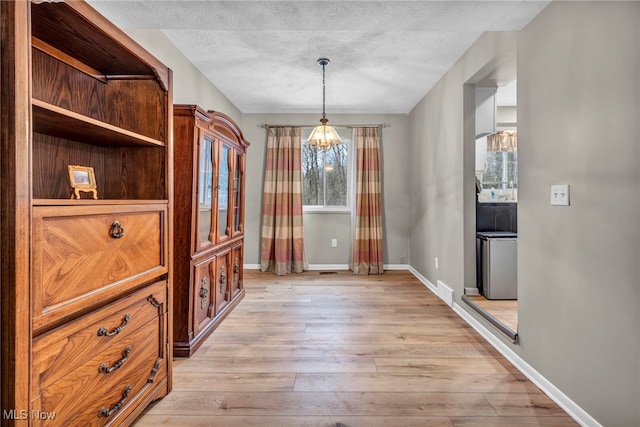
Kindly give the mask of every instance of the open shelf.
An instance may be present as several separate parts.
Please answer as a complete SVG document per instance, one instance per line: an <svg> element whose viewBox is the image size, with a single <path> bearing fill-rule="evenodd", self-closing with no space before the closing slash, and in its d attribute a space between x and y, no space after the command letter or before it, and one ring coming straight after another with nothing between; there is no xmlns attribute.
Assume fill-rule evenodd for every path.
<svg viewBox="0 0 640 427"><path fill-rule="evenodd" d="M99 121L36 99L32 99L33 125L33 131L39 133L62 138L99 145L116 146L164 146L164 142Z"/></svg>

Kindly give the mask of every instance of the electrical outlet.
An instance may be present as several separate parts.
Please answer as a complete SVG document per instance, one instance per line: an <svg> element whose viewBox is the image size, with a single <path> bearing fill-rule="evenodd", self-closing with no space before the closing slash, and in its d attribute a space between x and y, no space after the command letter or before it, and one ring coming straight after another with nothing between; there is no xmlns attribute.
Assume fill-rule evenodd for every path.
<svg viewBox="0 0 640 427"><path fill-rule="evenodd" d="M551 185L551 193L550 195L551 199L551 205L564 206L569 206L569 185Z"/></svg>
<svg viewBox="0 0 640 427"><path fill-rule="evenodd" d="M337 238L336 240L335 238L331 240L331 246L335 248L336 246L337 248Z"/></svg>
<svg viewBox="0 0 640 427"><path fill-rule="evenodd" d="M438 257L435 257L435 269L439 269L439 261Z"/></svg>

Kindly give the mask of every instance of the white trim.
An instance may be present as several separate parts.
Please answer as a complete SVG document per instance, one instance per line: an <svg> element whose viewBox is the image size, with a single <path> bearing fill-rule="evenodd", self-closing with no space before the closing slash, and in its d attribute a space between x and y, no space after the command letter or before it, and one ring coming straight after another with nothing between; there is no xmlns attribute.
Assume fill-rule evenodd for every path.
<svg viewBox="0 0 640 427"><path fill-rule="evenodd" d="M310 264L305 270L311 271L324 270L349 270L349 265L347 264Z"/></svg>
<svg viewBox="0 0 640 427"><path fill-rule="evenodd" d="M582 426L599 427L603 426L598 422L554 385L500 340L481 323L467 312L464 308L454 302L454 311L461 317L482 336L499 352L508 360L524 375L577 422Z"/></svg>
<svg viewBox="0 0 640 427"><path fill-rule="evenodd" d="M409 266L409 271L420 281L436 295L438 295L438 292L436 286L432 284L432 283L416 270L413 266Z"/></svg>
<svg viewBox="0 0 640 427"><path fill-rule="evenodd" d="M384 264L383 267L384 270L408 270L410 269L409 265L405 264Z"/></svg>
<svg viewBox="0 0 640 427"><path fill-rule="evenodd" d="M303 214L352 214L352 207L339 207L329 206L325 207L319 206L313 206L307 205L309 206L303 206Z"/></svg>
<svg viewBox="0 0 640 427"><path fill-rule="evenodd" d="M437 279L437 285L438 295L448 306L453 307L454 305L454 290L443 282Z"/></svg>
<svg viewBox="0 0 640 427"><path fill-rule="evenodd" d="M349 264L310 264L307 270L349 270ZM386 264L383 266L384 270L409 270L412 268L406 264ZM249 270L260 270L261 266L260 264L244 264L242 268Z"/></svg>
<svg viewBox="0 0 640 427"><path fill-rule="evenodd" d="M475 330L523 374L571 417L582 426L597 427L603 426L591 416L524 360L503 342L496 337L487 327L476 319L456 302L454 300L452 309ZM438 295L438 289L414 268L409 265L409 271L428 288L436 295Z"/></svg>

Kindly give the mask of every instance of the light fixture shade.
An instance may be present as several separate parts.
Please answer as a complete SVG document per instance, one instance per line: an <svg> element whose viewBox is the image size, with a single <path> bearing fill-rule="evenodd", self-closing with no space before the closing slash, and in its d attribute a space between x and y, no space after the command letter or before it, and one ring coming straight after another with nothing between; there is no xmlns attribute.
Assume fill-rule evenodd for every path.
<svg viewBox="0 0 640 427"><path fill-rule="evenodd" d="M323 124L314 128L306 142L310 145L320 147L323 151L327 151L331 146L343 143L340 137L336 131L333 126Z"/></svg>

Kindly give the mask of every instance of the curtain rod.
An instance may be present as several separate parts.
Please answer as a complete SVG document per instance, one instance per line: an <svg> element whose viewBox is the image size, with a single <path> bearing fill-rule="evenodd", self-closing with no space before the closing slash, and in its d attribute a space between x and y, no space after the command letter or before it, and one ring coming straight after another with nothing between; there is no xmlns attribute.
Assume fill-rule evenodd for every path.
<svg viewBox="0 0 640 427"><path fill-rule="evenodd" d="M335 128L357 128L376 127L387 128L392 126L386 122L381 124L356 125L331 125ZM300 128L305 127L310 128L314 128L318 125L278 125L274 124L260 123L257 127L264 128L291 127L296 127Z"/></svg>

